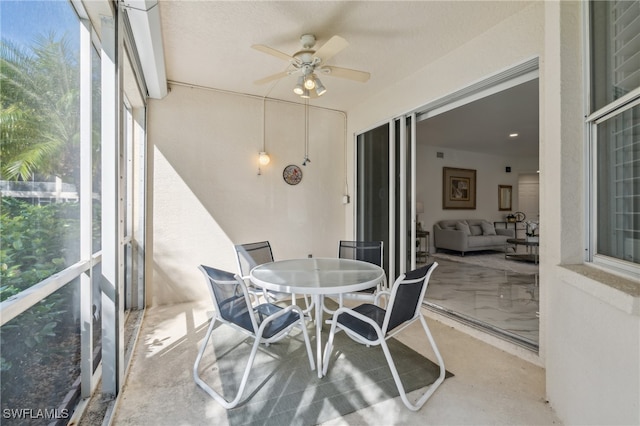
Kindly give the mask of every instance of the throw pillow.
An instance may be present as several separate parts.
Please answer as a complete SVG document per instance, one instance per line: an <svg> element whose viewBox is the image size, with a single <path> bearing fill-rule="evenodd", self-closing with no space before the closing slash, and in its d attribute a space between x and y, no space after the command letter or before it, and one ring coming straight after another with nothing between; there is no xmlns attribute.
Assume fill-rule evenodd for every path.
<svg viewBox="0 0 640 426"><path fill-rule="evenodd" d="M483 234L483 230L480 225L470 225L470 231L472 236L478 236Z"/></svg>
<svg viewBox="0 0 640 426"><path fill-rule="evenodd" d="M459 222L457 223L456 224L456 229L464 232L466 236L467 235L471 235L471 231L470 230L469 225L463 222Z"/></svg>
<svg viewBox="0 0 640 426"><path fill-rule="evenodd" d="M494 225L488 222L484 221L481 223L483 234L484 235L496 235L496 233Z"/></svg>

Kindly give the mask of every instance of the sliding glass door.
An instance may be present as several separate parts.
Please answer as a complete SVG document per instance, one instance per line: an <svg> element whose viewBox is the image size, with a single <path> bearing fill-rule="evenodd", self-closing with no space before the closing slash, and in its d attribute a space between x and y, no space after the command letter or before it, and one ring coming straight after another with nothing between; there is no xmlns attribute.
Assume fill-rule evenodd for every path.
<svg viewBox="0 0 640 426"><path fill-rule="evenodd" d="M356 240L382 240L384 244L384 268L391 282L399 275L415 267L415 244L408 243L415 240L415 178L415 116L411 116L395 118L390 122L358 135L356 144L357 167Z"/></svg>
<svg viewBox="0 0 640 426"><path fill-rule="evenodd" d="M389 172L390 132L388 123L372 130L358 135L356 144L357 154L357 170L356 181L357 191L356 214L356 239L370 241L384 241L384 268L389 277L389 235L390 211Z"/></svg>

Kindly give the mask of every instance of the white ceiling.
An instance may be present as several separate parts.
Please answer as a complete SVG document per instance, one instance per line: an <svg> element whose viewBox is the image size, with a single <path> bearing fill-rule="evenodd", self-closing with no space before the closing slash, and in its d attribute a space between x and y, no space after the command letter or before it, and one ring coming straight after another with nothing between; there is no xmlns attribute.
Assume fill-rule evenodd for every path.
<svg viewBox="0 0 640 426"><path fill-rule="evenodd" d="M491 28L501 21L529 6L529 1L220 1L172 0L159 2L161 16L167 80L171 81L297 102L304 101L292 92L297 77L289 75L275 84L255 85L254 81L285 70L289 63L251 48L255 44L263 44L291 55L301 48L299 37L307 32L317 37L316 49L336 34L349 41L349 46L329 60L326 64L371 72L370 81L363 83L327 76L321 77L328 93L309 102L313 105L345 111L366 100L370 96L399 81ZM533 96L535 100L535 150L537 154L537 91L518 94L515 100L507 96L495 96L493 100L501 102L487 107L488 99L477 109L472 105L442 116L429 129L429 143L469 149L481 143L496 144L506 128L525 126L531 127L531 102L523 100L522 96ZM493 147L504 153L505 146ZM497 111L493 116L484 115L491 111ZM453 120L454 125L447 124L446 119ZM487 134L479 138L481 129Z"/></svg>
<svg viewBox="0 0 640 426"><path fill-rule="evenodd" d="M539 154L539 122L538 79L534 79L459 107L428 119L418 122L416 131L418 143L467 151L514 157L521 156L537 158ZM508 136L515 133L516 137Z"/></svg>

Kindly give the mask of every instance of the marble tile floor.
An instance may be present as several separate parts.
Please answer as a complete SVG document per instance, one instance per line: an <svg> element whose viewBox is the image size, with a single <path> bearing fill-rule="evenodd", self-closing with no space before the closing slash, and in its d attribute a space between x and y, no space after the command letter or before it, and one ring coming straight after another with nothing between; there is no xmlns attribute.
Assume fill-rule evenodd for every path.
<svg viewBox="0 0 640 426"><path fill-rule="evenodd" d="M437 256L428 258L429 262L436 260L440 265L432 275L425 299L430 308L438 312L476 327L537 352L539 337L539 294L538 277L536 273L520 273L495 267L484 267L477 264L483 254L479 254L468 260L474 263L466 263L463 257L454 261ZM500 253L487 253L487 264L492 265L491 257L504 256Z"/></svg>

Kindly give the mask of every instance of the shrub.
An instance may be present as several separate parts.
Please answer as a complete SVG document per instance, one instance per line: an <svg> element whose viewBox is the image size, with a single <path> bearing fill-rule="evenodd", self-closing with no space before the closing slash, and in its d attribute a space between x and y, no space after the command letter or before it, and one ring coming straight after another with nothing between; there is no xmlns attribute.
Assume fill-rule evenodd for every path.
<svg viewBox="0 0 640 426"><path fill-rule="evenodd" d="M4 301L62 270L78 260L79 236L79 207L77 203L58 203L41 206L3 196L0 217L0 301ZM61 345L61 339L76 333L73 294L76 284L72 283L63 287L3 326L0 335L0 344L3 349L0 364L2 382L3 406L6 398L25 391L34 391L38 386L38 380L28 380L37 367L27 368L23 355L28 354L28 365L45 365L61 357L66 352L71 356L77 348Z"/></svg>
<svg viewBox="0 0 640 426"><path fill-rule="evenodd" d="M0 231L1 235L0 252L0 302L56 273L78 260L79 238L79 205L75 203L60 203L45 205L34 205L9 197L2 197L2 213L0 217Z"/></svg>

